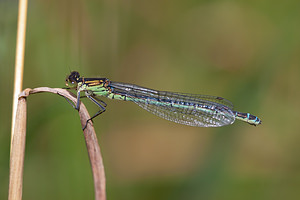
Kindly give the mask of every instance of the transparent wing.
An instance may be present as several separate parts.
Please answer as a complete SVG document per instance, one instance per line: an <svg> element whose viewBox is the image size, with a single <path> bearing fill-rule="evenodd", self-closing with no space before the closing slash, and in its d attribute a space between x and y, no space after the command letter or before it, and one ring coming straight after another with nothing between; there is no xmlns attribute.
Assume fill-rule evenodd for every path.
<svg viewBox="0 0 300 200"><path fill-rule="evenodd" d="M235 116L232 110L233 106L231 102L223 98L214 96L181 93L158 91L146 88L131 84L112 82L111 85L115 94L126 96L126 100L132 101L144 109L160 117L174 122L191 126L208 127L217 127L232 124L235 120Z"/></svg>
<svg viewBox="0 0 300 200"><path fill-rule="evenodd" d="M198 100L196 99L204 100L216 103L223 105L224 105L230 109L233 110L234 106L233 106L232 102L224 98L220 97L207 95L195 94L178 93L174 93L178 95L182 94L180 95L185 95L192 99Z"/></svg>
<svg viewBox="0 0 300 200"><path fill-rule="evenodd" d="M192 97L190 96L186 96L183 94L165 92L165 98L173 98L177 99L168 103L164 102L162 95L159 101L153 101L141 99L136 98L132 100L134 102L144 109L158 116L167 120L182 124L191 126L206 127L217 127L232 124L235 120L235 116L232 111L228 107L218 103L209 101L208 99L214 99L213 97L197 99L197 95ZM164 93L163 91L159 93Z"/></svg>
<svg viewBox="0 0 300 200"><path fill-rule="evenodd" d="M115 93L121 94L125 96L143 97L145 98L149 97L150 98L165 98L174 100L179 99L181 99L185 101L191 101L196 103L203 102L209 102L223 105L227 107L232 110L233 110L233 103L228 100L224 98L215 96L198 94L181 93L173 92L159 91L147 88L132 84L117 82L111 82L111 86L114 90Z"/></svg>

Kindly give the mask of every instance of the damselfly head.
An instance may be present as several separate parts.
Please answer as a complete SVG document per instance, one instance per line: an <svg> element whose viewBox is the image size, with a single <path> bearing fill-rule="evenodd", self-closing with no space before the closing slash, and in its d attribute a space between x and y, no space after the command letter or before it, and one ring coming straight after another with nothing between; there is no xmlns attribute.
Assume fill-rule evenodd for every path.
<svg viewBox="0 0 300 200"><path fill-rule="evenodd" d="M80 76L79 72L75 71L72 71L70 75L68 76L67 77L65 81L66 81L66 86L71 87L69 88L73 88L76 87L79 80Z"/></svg>

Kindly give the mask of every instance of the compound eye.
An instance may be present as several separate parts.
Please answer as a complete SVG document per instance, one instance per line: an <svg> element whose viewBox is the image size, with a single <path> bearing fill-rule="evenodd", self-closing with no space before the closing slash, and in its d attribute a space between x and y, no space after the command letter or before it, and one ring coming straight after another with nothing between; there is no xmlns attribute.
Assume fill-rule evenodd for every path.
<svg viewBox="0 0 300 200"><path fill-rule="evenodd" d="M74 71L72 71L70 75L66 78L66 86L70 87L71 88L75 88L77 87L78 79L80 78L80 74L78 72Z"/></svg>

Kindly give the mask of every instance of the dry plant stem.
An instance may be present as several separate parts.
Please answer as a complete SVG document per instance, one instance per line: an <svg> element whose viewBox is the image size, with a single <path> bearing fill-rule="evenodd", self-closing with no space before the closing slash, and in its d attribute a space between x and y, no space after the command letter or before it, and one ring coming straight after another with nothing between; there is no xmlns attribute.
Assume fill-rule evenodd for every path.
<svg viewBox="0 0 300 200"><path fill-rule="evenodd" d="M15 63L14 87L13 102L12 118L11 137L11 143L13 136L15 123L17 107L18 100L18 96L22 89L23 77L24 56L25 48L26 25L27 13L27 0L20 0L19 3L18 27L17 34L16 52Z"/></svg>
<svg viewBox="0 0 300 200"><path fill-rule="evenodd" d="M25 152L26 130L26 100L25 98L21 98L18 103L14 129L13 130L14 133L12 138L10 158L10 167L9 188L9 192L8 199L11 200L18 200L22 199L22 190L23 174L24 156Z"/></svg>
<svg viewBox="0 0 300 200"><path fill-rule="evenodd" d="M106 200L105 181L105 175L102 157L101 154L100 149L94 128L92 122L90 121L84 131L84 135L88 152L89 157L92 170L93 174L94 185L95 191L95 200ZM23 91L20 95L20 99L25 98L29 95L42 92L47 92L54 93L69 99L71 101L76 105L77 100L76 96L72 93L64 89L56 88L41 87L39 88L31 89L27 89ZM82 127L86 126L86 121L91 118L86 108L81 101L80 106L79 114L80 118Z"/></svg>

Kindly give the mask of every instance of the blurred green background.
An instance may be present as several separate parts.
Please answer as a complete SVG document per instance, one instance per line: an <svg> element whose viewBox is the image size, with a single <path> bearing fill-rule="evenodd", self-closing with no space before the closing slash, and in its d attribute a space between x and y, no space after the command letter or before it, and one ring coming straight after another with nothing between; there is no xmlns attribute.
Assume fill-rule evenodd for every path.
<svg viewBox="0 0 300 200"><path fill-rule="evenodd" d="M28 8L24 84L24 89L43 86L54 87L64 87L64 80L71 70L76 70L86 77L107 77L114 81L127 82L161 90L215 95L225 97L233 102L237 110L259 116L263 122L262 126L254 127L239 121L230 126L218 128L199 128L180 125L159 118L145 111L132 103L104 99L108 105L106 112L94 121L103 156L106 173L108 199L157 200L205 199L209 200L258 199L300 199L300 125L299 121L300 99L300 21L300 0L274 1L268 0L264 1L196 0L177 1L159 0L153 1L81 0L45 1L30 0ZM28 119L24 178L23 199L93 199L94 193L91 170L77 112L60 96L45 93L29 96L28 101ZM9 154L14 64L18 1L0 0L0 79L1 93L0 106L1 110L0 121L0 199L7 199L9 164ZM98 109L87 100L83 100L92 114Z"/></svg>

